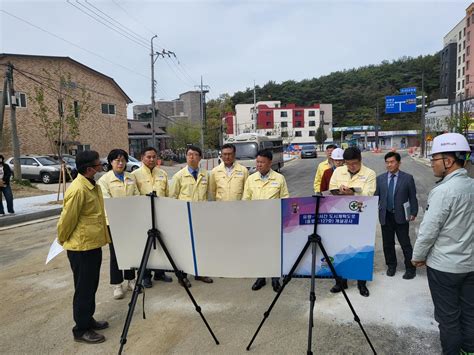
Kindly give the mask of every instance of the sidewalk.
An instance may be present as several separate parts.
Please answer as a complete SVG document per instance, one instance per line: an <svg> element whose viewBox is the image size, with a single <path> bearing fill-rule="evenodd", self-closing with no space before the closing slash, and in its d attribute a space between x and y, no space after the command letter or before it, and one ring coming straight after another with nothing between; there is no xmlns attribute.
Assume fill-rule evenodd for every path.
<svg viewBox="0 0 474 355"><path fill-rule="evenodd" d="M56 216L60 214L62 207L62 201L56 203L57 197L57 193L50 194L30 197L14 199L14 205L15 215L6 214L4 217L0 217L0 227L4 227L26 222L47 217Z"/></svg>

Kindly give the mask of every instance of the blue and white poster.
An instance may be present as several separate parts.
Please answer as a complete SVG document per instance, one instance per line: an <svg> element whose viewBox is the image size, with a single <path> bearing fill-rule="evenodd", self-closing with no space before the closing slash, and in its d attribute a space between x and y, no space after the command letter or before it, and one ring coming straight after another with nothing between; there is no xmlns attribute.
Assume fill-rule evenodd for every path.
<svg viewBox="0 0 474 355"><path fill-rule="evenodd" d="M321 236L323 245L339 276L349 279L364 280L372 280L376 222L378 206L378 197L358 196L328 196L321 199L318 219L317 234ZM282 199L282 274L287 275L314 229L316 199L312 197ZM316 264L316 277L332 277L332 273L319 247L317 247ZM311 248L309 248L296 271L295 275L302 276L311 276Z"/></svg>

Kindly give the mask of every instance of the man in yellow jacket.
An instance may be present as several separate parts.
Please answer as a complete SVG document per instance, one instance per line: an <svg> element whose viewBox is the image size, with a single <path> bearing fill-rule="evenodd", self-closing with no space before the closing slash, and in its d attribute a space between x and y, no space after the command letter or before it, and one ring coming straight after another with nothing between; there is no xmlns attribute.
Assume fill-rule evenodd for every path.
<svg viewBox="0 0 474 355"><path fill-rule="evenodd" d="M343 156L345 165L337 168L333 173L330 181L329 190L339 190L340 195L349 195L372 196L374 195L376 188L376 173L362 164L362 160L361 151L356 147L349 147L344 151ZM369 297L369 291L366 285L366 281L358 280L358 288L361 295L365 297ZM330 290L333 294L341 291L341 286L337 284ZM347 288L347 280L342 279L342 287Z"/></svg>
<svg viewBox="0 0 474 355"><path fill-rule="evenodd" d="M168 189L168 177L166 172L157 166L158 155L156 149L152 147L146 147L141 153L141 158L142 166L138 169L137 169L132 173L136 179L137 186L140 193L140 195L146 195L155 190L157 196L163 197L167 197L169 192ZM154 281L172 282L172 278L166 275L163 270L154 270ZM150 289L153 285L151 279L152 274L150 269L146 269L143 280L143 286Z"/></svg>
<svg viewBox="0 0 474 355"><path fill-rule="evenodd" d="M230 144L225 144L222 146L221 153L223 162L212 170L210 174L209 189L209 195L211 200L220 201L233 201L242 199L243 192L245 183L248 177L248 169L235 161L236 157L236 149L234 145Z"/></svg>
<svg viewBox="0 0 474 355"><path fill-rule="evenodd" d="M100 343L105 341L105 337L94 330L106 329L110 325L105 321L96 321L93 317L95 310L95 296L99 282L100 269L102 260L102 247L111 241L107 228L103 198L100 187L96 185L94 178L96 173L102 171L102 165L97 152L93 151L79 152L76 158L76 165L79 173L65 193L62 212L57 226L58 236L58 241L66 251L73 274L75 291L73 301L73 317L76 324L72 329L75 342Z"/></svg>
<svg viewBox="0 0 474 355"><path fill-rule="evenodd" d="M271 169L273 156L272 152L269 150L261 150L257 153L256 164L256 168L257 172L249 176L245 184L244 191L243 200L258 200L273 199L290 198L286 182L284 176L276 172ZM258 278L252 286L252 290L257 291L267 284L265 278ZM277 278L272 278L272 286L274 291L278 292L281 287L278 276Z"/></svg>
<svg viewBox="0 0 474 355"><path fill-rule="evenodd" d="M205 169L200 169L199 165L202 156L202 152L200 148L196 146L191 145L186 148L186 158L187 166L180 170L173 176L170 191L169 197L185 201L207 201L208 197L208 188L209 184L208 173ZM195 276L195 280L201 281L207 283L211 283L213 282L212 278L204 276ZM188 288L192 286L185 273L183 281Z"/></svg>
<svg viewBox="0 0 474 355"><path fill-rule="evenodd" d="M313 186L314 188L314 192L316 193L321 192L320 189L322 178L323 175L326 170L331 168L332 167L331 158L332 151L338 146L331 144L327 146L325 151L327 158L326 160L321 162L318 166L315 177Z"/></svg>

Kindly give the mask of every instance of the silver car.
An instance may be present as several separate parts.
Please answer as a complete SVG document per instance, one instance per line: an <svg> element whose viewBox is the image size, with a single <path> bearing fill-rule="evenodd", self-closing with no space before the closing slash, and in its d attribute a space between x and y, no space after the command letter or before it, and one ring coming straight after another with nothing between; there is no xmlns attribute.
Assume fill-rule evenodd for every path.
<svg viewBox="0 0 474 355"><path fill-rule="evenodd" d="M20 157L21 173L22 171L22 178L26 179L35 180L39 180L46 184L49 184L55 181L59 181L60 170L61 166L53 159L47 156L26 155ZM10 167L12 171L14 170L13 157L6 160L6 162ZM69 170L70 168L68 165L67 167Z"/></svg>

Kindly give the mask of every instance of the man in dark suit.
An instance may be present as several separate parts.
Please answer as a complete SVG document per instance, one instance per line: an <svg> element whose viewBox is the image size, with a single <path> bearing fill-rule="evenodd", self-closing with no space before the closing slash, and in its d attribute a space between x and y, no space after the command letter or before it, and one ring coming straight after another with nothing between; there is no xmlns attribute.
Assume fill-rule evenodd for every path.
<svg viewBox="0 0 474 355"><path fill-rule="evenodd" d="M404 255L404 259L406 272L403 276L404 279L413 279L416 275L416 269L411 263L412 254L413 250L409 235L409 221L413 221L416 217L418 210L418 202L416 196L416 189L414 180L412 175L399 170L401 161L400 153L390 152L384 156L387 172L378 176L375 195L379 196L379 219L382 231L383 247L384 254L387 267L387 276L394 276L396 271L397 261L395 250L395 234L396 234ZM408 213L404 212L406 206Z"/></svg>

